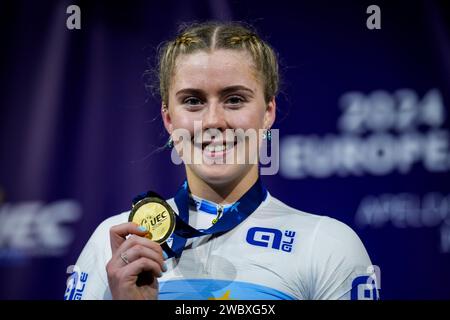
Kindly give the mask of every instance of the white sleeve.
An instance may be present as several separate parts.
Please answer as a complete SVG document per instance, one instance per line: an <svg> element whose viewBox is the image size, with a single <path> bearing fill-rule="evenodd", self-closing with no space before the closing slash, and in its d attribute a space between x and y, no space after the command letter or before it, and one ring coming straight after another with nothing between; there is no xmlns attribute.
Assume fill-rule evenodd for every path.
<svg viewBox="0 0 450 320"><path fill-rule="evenodd" d="M357 234L347 225L334 219L327 217L323 217L317 224L315 238L312 244L311 264L312 288L312 299L319 299L334 300L338 299L353 300L372 300L379 299L379 293L377 288L378 280L376 279L377 267L372 266L370 259L364 246Z"/></svg>
<svg viewBox="0 0 450 320"><path fill-rule="evenodd" d="M107 299L111 296L108 284L106 270L106 265L111 257L110 239L109 235L110 219L107 219L99 225L90 238L81 253L77 261L75 266L70 266L67 272L71 273L67 281L67 286L64 297L65 300L96 300Z"/></svg>

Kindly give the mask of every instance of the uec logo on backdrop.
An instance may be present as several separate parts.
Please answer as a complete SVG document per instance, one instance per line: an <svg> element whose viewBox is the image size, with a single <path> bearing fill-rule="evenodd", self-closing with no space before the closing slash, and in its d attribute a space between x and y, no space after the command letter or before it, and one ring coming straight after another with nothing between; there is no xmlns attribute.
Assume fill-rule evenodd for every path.
<svg viewBox="0 0 450 320"><path fill-rule="evenodd" d="M82 209L78 201L68 199L47 203L40 201L36 201L12 203L5 203L0 205L0 260L12 262L13 257L27 257L62 256L66 254L75 237L73 230L73 224L81 219Z"/></svg>
<svg viewBox="0 0 450 320"><path fill-rule="evenodd" d="M249 244L257 246L265 247L269 247L273 249L280 250L287 252L291 252L296 232L287 230L284 233L284 238L282 231L277 229L260 227L251 227L247 233L246 240Z"/></svg>

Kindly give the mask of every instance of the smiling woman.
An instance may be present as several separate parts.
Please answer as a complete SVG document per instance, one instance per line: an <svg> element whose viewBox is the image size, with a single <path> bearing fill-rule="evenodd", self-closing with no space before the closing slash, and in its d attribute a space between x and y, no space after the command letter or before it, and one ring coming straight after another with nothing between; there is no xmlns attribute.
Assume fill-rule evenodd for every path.
<svg viewBox="0 0 450 320"><path fill-rule="evenodd" d="M264 89L261 77L256 77L251 56L245 51L239 51L227 49L217 49L209 53L201 51L184 56L177 61L172 81L168 91L168 97L167 104L163 104L162 111L163 118L166 129L170 133L178 129L187 129L194 138L203 135L203 145L193 145L192 151L197 147L203 149L203 162L199 164L192 164L186 165L187 178L190 183L191 192L203 198L207 198L205 192L211 193L209 197L213 196L210 200L217 202L223 201L232 202L237 201L244 191L256 182L258 175L258 165L241 161L228 161L222 165L217 165L213 160L224 157L234 146L234 139L227 140L216 136L212 139L212 132L224 132L227 128L260 131L271 127L275 118L275 100L273 96L267 103L264 98ZM248 140L238 140L238 143L245 143L245 149L253 156L256 152L256 145ZM211 185L221 185L227 188L220 193L207 191ZM194 132L194 121L201 121L200 132ZM194 143L196 139L190 141L183 140L183 143Z"/></svg>
<svg viewBox="0 0 450 320"><path fill-rule="evenodd" d="M146 207L140 199L132 211L111 217L99 226L85 247L77 263L79 271L85 273L82 298L87 299L336 299L377 298L376 278L367 253L358 236L346 225L333 219L310 214L289 207L271 195L261 182L258 163L249 160L258 157L262 144L271 139L270 129L275 121L276 101L279 80L277 57L272 48L251 28L238 23L209 22L187 26L174 38L161 47L159 68L161 101L161 112L165 128L170 136L168 146L174 146L185 163L186 180L172 199L158 201L160 217L171 217L163 214L166 204L168 213L175 212L176 225L172 236L162 241L155 240L151 225L139 226L130 221L138 207ZM201 155L199 163L185 160L196 152ZM72 280L73 288L67 288L66 297L77 287ZM150 191L145 199L152 199L158 196ZM151 275L141 282L143 273ZM254 132L252 140L248 132Z"/></svg>

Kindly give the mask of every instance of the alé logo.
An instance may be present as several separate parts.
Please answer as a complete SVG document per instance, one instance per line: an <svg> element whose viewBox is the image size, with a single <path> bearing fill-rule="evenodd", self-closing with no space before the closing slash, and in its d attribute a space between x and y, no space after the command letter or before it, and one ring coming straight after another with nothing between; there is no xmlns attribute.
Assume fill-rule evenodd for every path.
<svg viewBox="0 0 450 320"><path fill-rule="evenodd" d="M258 227L251 227L247 233L246 240L249 244L257 246L271 248L276 250L280 250L286 252L291 252L293 247L294 240L296 232L287 230L282 231L277 229L272 228Z"/></svg>

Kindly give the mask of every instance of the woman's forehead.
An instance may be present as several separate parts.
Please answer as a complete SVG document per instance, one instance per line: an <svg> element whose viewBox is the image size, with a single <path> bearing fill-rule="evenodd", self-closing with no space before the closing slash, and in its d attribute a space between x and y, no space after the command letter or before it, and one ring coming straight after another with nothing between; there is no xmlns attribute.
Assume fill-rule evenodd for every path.
<svg viewBox="0 0 450 320"><path fill-rule="evenodd" d="M215 50L211 52L201 51L195 53L182 55L177 58L177 62L174 71L172 82L172 89L178 90L184 87L206 87L239 85L250 86L254 89L261 85L259 80L258 73L255 68L252 58L246 51L228 50Z"/></svg>

